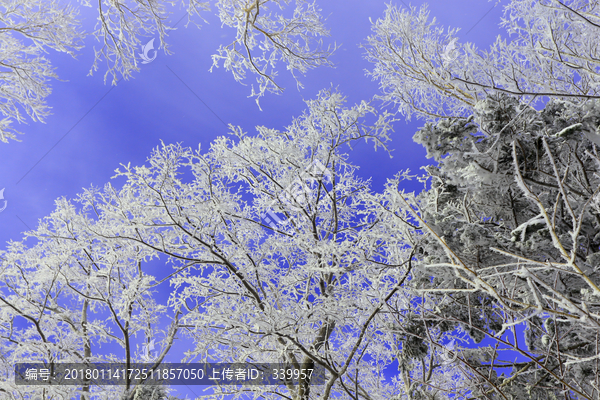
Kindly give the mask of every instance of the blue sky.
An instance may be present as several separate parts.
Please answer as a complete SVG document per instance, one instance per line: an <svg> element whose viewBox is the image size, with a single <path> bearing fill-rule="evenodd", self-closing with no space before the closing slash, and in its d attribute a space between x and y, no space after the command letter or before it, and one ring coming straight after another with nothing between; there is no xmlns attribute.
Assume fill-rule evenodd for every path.
<svg viewBox="0 0 600 400"><path fill-rule="evenodd" d="M53 92L47 99L53 114L43 123L30 122L14 127L26 134L18 136L21 142L0 143L0 186L8 206L0 214L0 242L23 239L22 232L36 227L38 221L53 210L55 199L62 197L71 199L90 185L101 186L108 182L120 163L141 165L160 142L177 143L196 148L200 142L205 150L213 139L227 133L227 123L241 126L244 131L253 134L257 125L282 129L305 109L304 100L315 98L320 89L336 86L347 98L349 106L378 94L378 84L364 75L373 66L363 59L364 51L357 46L371 34L369 16L374 21L383 15L386 6L383 0L319 0L319 4L331 35L323 43L341 45L331 59L336 68L321 67L299 77L305 88L299 91L291 75L281 65L277 82L286 89L283 95L268 94L261 99L261 112L250 95L250 87L239 84L222 68L208 71L212 63L211 56L220 44L228 44L236 34L233 29L221 27L216 15L206 12L203 17L209 22L198 29L192 24L185 28L185 18L167 38L172 54L167 56L161 50L154 61L143 65L131 80L121 80L117 86L103 83L103 69L88 77L94 56L93 47L99 44L90 35L76 59L53 51L48 54L61 81L51 81ZM375 153L371 145L359 144L351 153L351 159L362 168L357 173L364 178L372 178L373 190L381 190L386 180L402 169L418 171L421 166L429 164L422 147L412 142L412 136L423 122L413 119L411 123L397 122L390 147L393 151L391 160L382 150ZM503 6L480 0L433 0L427 4L440 25L462 28L458 35L460 43L470 42L485 50L502 31L499 26ZM95 24L96 9L81 8L83 27L89 32ZM171 21L177 21L186 14L184 8L171 8ZM193 395L186 387L178 393ZM254 77L250 74L246 83L254 83ZM417 1L410 4L418 7L425 2ZM394 1L394 5L404 5L402 1ZM416 184L412 190L421 190ZM171 354L176 358L178 349Z"/></svg>

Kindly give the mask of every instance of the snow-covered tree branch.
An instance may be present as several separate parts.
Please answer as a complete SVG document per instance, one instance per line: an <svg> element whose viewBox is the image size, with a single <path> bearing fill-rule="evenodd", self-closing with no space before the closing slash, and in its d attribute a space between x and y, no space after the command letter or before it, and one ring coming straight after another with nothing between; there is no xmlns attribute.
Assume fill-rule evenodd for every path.
<svg viewBox="0 0 600 400"><path fill-rule="evenodd" d="M316 38L328 35L316 4L303 0L296 0L294 10L287 10L290 2L279 0L218 0L216 4L217 13L223 25L236 29L236 38L228 45L218 47L218 54L213 55L213 69L222 62L226 70L231 71L236 81L241 82L245 79L247 70L257 75L258 93L253 86L251 95L258 101L266 92L280 93L284 90L276 82L276 64L281 61L292 74L296 71L304 74L308 69L323 65L331 65L328 58L335 49L319 50L321 40ZM94 35L104 45L97 52L92 71L97 70L100 60L107 60L106 79L110 74L115 85L119 76L127 78L139 70L136 55L142 38L159 33L160 45L168 54L167 33L173 28L165 21L169 15L164 5L176 5L176 0L164 2L112 1L104 0L98 3L99 11L98 22ZM210 3L191 0L186 4L189 21L200 16L200 11L210 11ZM90 6L90 2L81 0L84 4Z"/></svg>
<svg viewBox="0 0 600 400"><path fill-rule="evenodd" d="M406 117L416 114L428 121L413 137L438 164L426 169L429 188L418 196L406 196L393 180L386 192L397 200L389 210L391 222L420 228L424 237L415 250L419 260L413 269L425 305L430 300L438 305L431 311L424 308L418 317L456 333L467 332L469 341L486 343L487 347L453 343L455 363L463 370L469 395L478 398L561 398L596 399L600 395L598 337L600 319L598 255L600 251L600 221L596 207L600 186L598 179L599 111L597 35L598 31L598 2L548 0L532 2L513 0L506 6L503 25L512 36L510 41L498 38L490 50L483 53L470 44L459 45L456 30L445 31L430 20L427 8L402 10L390 5L384 17L373 24L374 35L366 43L367 58L375 64L369 75L380 81L383 94L378 98L394 104ZM392 216L397 208L410 212L411 218L399 219ZM432 335L427 349L418 358L434 351ZM414 337L428 337L426 324ZM544 101L541 112L531 107ZM407 330L399 323L397 330Z"/></svg>
<svg viewBox="0 0 600 400"><path fill-rule="evenodd" d="M596 39L600 32L599 3L576 0L547 0L539 1L511 0L506 7L502 25L512 37L510 43L499 37L489 50L482 52L469 43L460 44L456 29L445 30L429 18L427 7L402 9L389 5L384 17L373 24L374 35L370 36L364 46L368 60L374 63L374 69L367 74L379 81L383 94L378 97L398 106L398 110L409 118L413 113L429 121L441 118L466 117L471 114L476 104L491 94L504 93L526 101L535 99L534 103L545 98L557 98L577 103L600 98L600 61Z"/></svg>
<svg viewBox="0 0 600 400"><path fill-rule="evenodd" d="M80 41L81 33L78 28L77 13L73 7L62 5L57 1L39 0L24 1L20 0L7 0L0 3L0 113L2 118L0 122L0 140L6 143L11 139L18 140L16 134L20 133L11 126L14 121L20 123L25 122L24 112L35 121L43 121L50 113L45 101L51 90L47 82L49 78L56 78L49 60L44 54L46 48L74 55L81 47Z"/></svg>
<svg viewBox="0 0 600 400"><path fill-rule="evenodd" d="M426 124L414 137L439 164L426 169L432 186L418 196L400 197L399 205L410 212L425 234L414 271L424 297L438 303L438 309L421 317L449 325L447 329L464 330L476 344L485 339L492 347L455 346L460 355L456 361L462 365L470 379L470 391L486 398L547 398L549 392L558 397L566 393L572 398L595 399L598 395L598 330L600 326L599 213L597 207L600 190L598 148L587 136L594 135L600 114L600 103L593 101L577 105L554 99L540 112L505 95L493 95L480 103L471 117ZM415 224L395 219L399 224Z"/></svg>
<svg viewBox="0 0 600 400"><path fill-rule="evenodd" d="M320 50L312 46L321 45L321 39L313 40L313 36L320 37L329 35L323 24L316 3L303 0L296 0L292 16L287 18L280 14L273 15L268 10L277 7L282 10L290 1L274 0L249 0L244 2L237 0L220 0L217 4L222 24L237 29L236 38L230 45L219 47L218 54L213 55L213 68L223 62L224 67L231 71L236 81L241 82L245 78L247 70L257 75L258 93L252 88L251 96L256 97L257 104L266 91L279 93L284 90L275 81L276 72L274 68L277 62L282 61L293 74L295 70L304 73L309 69L322 65L332 65L328 58L337 47ZM255 47L262 49L262 54L255 54ZM294 74L298 87L302 86Z"/></svg>
<svg viewBox="0 0 600 400"><path fill-rule="evenodd" d="M322 37L328 35L316 4L302 0L295 1L293 10L288 9L290 1L272 0L218 0L214 6L222 24L236 30L235 39L228 45L219 47L213 57L213 68L222 64L226 70L231 71L236 81L243 82L248 71L257 76L257 90L252 86L251 96L258 100L267 92L280 93L284 90L275 80L280 61L292 73L299 87L302 86L294 72L306 73L310 69L324 65L332 66L329 57L336 48L320 49ZM59 4L59 0L37 1L9 0L0 5L0 68L2 88L0 92L0 140L7 143L9 139L17 140L17 131L10 125L15 121L19 123L26 122L24 111L34 121L43 121L50 113L45 100L51 91L47 80L58 77L52 70L50 59L42 54L48 49L66 52L74 56L81 47L85 32L80 28L76 8ZM113 86L122 78L128 79L139 70L139 54L144 39L158 34L160 48L169 54L167 38L169 31L175 29L169 19L171 13L169 9L180 2L174 0L160 1L100 0L94 3L88 0L79 0L83 6L96 7L98 12L97 23L92 33L101 44L95 51L95 56L90 75L100 69L104 71L104 82L110 75ZM199 26L197 19L202 19L201 12L210 11L210 3L197 0L182 1L187 11L188 20Z"/></svg>
<svg viewBox="0 0 600 400"><path fill-rule="evenodd" d="M16 242L1 254L2 279L0 296L1 312L0 343L4 371L14 371L14 364L23 361L55 363L122 362L129 366L133 362L141 362L141 351L133 345L133 337L141 332L148 338L160 338L161 333L157 326L165 311L165 306L157 304L152 298L152 290L157 285L154 278L143 271L142 262L153 254L139 247L103 242L89 235L91 221L76 213L73 207L65 201L57 201L57 210L42 222L36 231L29 233L39 239L39 244L29 249ZM46 396L76 397L77 386L24 387L15 386L14 379L2 379L0 390L16 398L18 393L46 392ZM117 399L123 389L117 386L97 387L84 386L79 393L87 400L91 394ZM99 352L101 345L108 342L117 344L122 350L121 354L106 355ZM163 333L164 338L161 342L163 350L157 361L161 362L171 346L173 338Z"/></svg>
<svg viewBox="0 0 600 400"><path fill-rule="evenodd" d="M64 327L74 338L66 348L81 360L86 349L82 325L91 340L111 340L120 344L126 354L114 356L114 361L131 358L130 334L146 329L144 323L163 310L148 299L153 282L169 280L174 288L168 305L175 311L184 313L177 320L180 334L193 339L186 361L255 362L283 362L307 368L323 367L328 378L324 386L313 386L308 378L296 386L223 388L239 399L250 391L267 398L291 398L296 399L368 396L373 399L388 398L404 390L405 381L380 382L382 371L398 358L401 345L391 345L395 334L386 329L394 323L390 309L408 311L411 298L410 280L414 251L403 248L402 231L417 243L421 238L414 228L403 227L392 237L381 219L381 199L370 192L369 183L356 177L343 149L356 140L367 140L384 150L390 128L389 114L382 113L371 126L362 121L375 109L363 102L351 108L342 108L344 100L336 91L322 91L317 99L308 102L308 111L282 132L260 126L257 138L232 127L233 138L220 138L204 153L168 144L156 149L145 166L117 169L117 175L128 179L123 188L90 189L79 197L80 211L68 203L60 202L58 211L33 234L50 248L32 255L30 262L49 266L35 282L60 282L61 290L74 296L87 311L87 323L83 324L81 315L71 314L74 328ZM142 274L145 260L160 254L166 257L171 268L160 279ZM16 276L28 250L17 247L4 254L4 266ZM113 333L98 321L92 322L92 305L107 312L116 327ZM43 304L44 290L26 291L27 282L5 288L13 295L6 301L35 292ZM36 318L28 331L37 344L45 331ZM28 358L47 360L53 353L36 352ZM180 176L187 169L193 178L187 181ZM20 349L12 347L7 353L16 356ZM47 321L61 321L57 315Z"/></svg>

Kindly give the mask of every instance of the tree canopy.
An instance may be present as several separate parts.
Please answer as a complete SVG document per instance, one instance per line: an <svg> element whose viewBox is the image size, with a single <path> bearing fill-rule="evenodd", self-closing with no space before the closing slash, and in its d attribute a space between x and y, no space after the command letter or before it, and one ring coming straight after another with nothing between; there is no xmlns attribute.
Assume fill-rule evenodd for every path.
<svg viewBox="0 0 600 400"><path fill-rule="evenodd" d="M257 105L266 92L282 93L284 89L276 83L276 62L281 61L294 76L294 71L302 73L321 65L332 65L328 59L337 46L321 49L321 37L328 35L316 4L303 0L296 0L292 12L285 12L291 1L271 0L218 0L215 5L218 16L223 25L236 29L236 35L229 45L220 45L213 57L213 68L222 65L239 82L243 82L248 72L256 75L257 88L251 87L251 96L256 98ZM57 78L49 58L43 55L49 49L67 53L75 57L82 47L83 39L90 33L81 29L77 7L63 5L57 0L11 0L0 3L0 51L2 55L0 66L2 90L0 94L0 140L6 143L11 139L18 140L16 134L21 133L11 126L13 122L25 123L24 111L33 121L44 121L51 112L45 100L51 91L48 78ZM110 75L113 86L122 78L129 79L139 70L138 52L145 38L158 34L160 47L169 55L167 36L176 23L167 21L172 12L168 8L180 3L174 0L160 1L102 0L96 3L80 0L81 6L97 8L97 24L91 33L101 45L98 49L94 48L95 58L89 75L101 69L101 63L105 63L104 82ZM196 0L180 2L186 9L188 21L200 27L201 13L211 11L210 3Z"/></svg>

